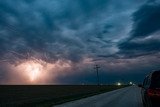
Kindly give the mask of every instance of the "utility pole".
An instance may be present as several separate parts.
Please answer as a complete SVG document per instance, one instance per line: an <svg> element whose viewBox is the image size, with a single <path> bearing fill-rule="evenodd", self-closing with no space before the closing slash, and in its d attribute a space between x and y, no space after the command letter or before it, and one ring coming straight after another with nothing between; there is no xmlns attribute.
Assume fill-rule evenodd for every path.
<svg viewBox="0 0 160 107"><path fill-rule="evenodd" d="M101 68L97 65L95 65L94 69L96 70L97 78L97 85L100 85L99 74L99 68Z"/></svg>

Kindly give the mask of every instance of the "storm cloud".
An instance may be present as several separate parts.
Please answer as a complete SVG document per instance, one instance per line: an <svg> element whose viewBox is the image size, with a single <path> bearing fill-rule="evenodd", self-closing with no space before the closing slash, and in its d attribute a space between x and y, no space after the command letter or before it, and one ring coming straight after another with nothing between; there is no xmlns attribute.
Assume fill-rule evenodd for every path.
<svg viewBox="0 0 160 107"><path fill-rule="evenodd" d="M160 48L160 19L160 5L158 1L136 0L125 0L124 2L115 0L75 0L77 1L69 0L4 0L0 0L0 65L1 63L0 83L5 83L12 74L12 70L2 64L7 63L16 66L25 60L32 59L40 60L52 64L60 61L69 62L71 67L67 73L62 73L58 70L57 72L60 72L54 81L58 83L64 83L69 77L68 83L82 83L86 81L89 83L94 83L93 76L91 72L94 64L98 64L102 66L102 73L113 76L113 72L116 75L126 72L126 74L133 74L137 75L139 70L139 74L143 75L153 69L158 69L157 61L159 64ZM83 82L81 76L86 76L89 80L84 79ZM52 78L48 81L52 83ZM137 59L143 59L143 62ZM143 66L138 65L145 63ZM125 66L133 66L130 68ZM136 73L132 72L136 70ZM115 77L113 80L117 80Z"/></svg>
<svg viewBox="0 0 160 107"><path fill-rule="evenodd" d="M130 33L131 36L126 40L123 42L119 44L119 48L120 48L122 53L127 53L125 54L134 56L135 55L142 56L146 54L151 54L159 53L160 49L160 29L160 9L160 3L156 2L156 0L154 1L150 1L141 6L139 9L132 14L133 19L132 17L134 24L133 22L133 27Z"/></svg>

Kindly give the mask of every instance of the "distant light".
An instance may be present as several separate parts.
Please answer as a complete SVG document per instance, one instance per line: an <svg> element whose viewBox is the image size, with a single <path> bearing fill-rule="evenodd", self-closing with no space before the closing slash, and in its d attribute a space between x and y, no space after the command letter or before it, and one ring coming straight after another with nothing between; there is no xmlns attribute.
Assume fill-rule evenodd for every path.
<svg viewBox="0 0 160 107"><path fill-rule="evenodd" d="M129 82L130 85L133 85L133 82Z"/></svg>
<svg viewBox="0 0 160 107"><path fill-rule="evenodd" d="M116 84L119 86L121 86L121 83L119 82Z"/></svg>

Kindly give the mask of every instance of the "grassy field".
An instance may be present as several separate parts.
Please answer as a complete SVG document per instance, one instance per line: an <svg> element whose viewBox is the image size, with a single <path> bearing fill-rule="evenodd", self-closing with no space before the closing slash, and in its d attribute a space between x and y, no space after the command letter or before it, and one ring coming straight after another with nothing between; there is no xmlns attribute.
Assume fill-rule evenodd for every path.
<svg viewBox="0 0 160 107"><path fill-rule="evenodd" d="M104 85L103 86L89 85L1 85L0 88L0 107L50 107L54 105L69 101L78 99L90 96L101 93L117 89L122 88L127 86Z"/></svg>

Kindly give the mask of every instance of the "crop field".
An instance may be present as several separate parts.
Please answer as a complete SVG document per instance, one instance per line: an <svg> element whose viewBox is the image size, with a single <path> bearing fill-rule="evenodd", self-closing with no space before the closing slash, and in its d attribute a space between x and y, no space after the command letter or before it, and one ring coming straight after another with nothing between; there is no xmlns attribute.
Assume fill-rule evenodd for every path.
<svg viewBox="0 0 160 107"><path fill-rule="evenodd" d="M50 107L54 105L69 101L78 99L90 96L101 93L125 87L125 86L106 85L99 86L95 85L1 85L0 88L0 107Z"/></svg>

